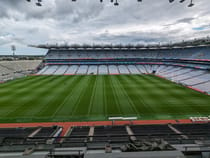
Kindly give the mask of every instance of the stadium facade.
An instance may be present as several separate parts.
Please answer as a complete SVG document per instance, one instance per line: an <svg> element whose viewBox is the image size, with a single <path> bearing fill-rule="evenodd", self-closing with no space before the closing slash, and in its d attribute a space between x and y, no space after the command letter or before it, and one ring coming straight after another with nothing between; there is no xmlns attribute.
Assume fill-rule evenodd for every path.
<svg viewBox="0 0 210 158"><path fill-rule="evenodd" d="M49 48L49 50L43 61L44 67L36 74L41 75L100 75L135 74L153 74L158 75L180 84L197 89L201 91L210 94L210 75L209 71L210 67L210 46L201 46L169 47L163 47L159 48L149 47L124 46L91 46L87 47L83 46L72 47L64 46L57 47L49 46L42 46L37 47L44 48Z"/></svg>

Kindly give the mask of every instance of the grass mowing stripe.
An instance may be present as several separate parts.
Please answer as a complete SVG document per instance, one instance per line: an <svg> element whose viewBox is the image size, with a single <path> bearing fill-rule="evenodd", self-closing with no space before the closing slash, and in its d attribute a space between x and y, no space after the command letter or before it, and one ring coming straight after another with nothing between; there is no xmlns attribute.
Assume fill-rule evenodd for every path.
<svg viewBox="0 0 210 158"><path fill-rule="evenodd" d="M172 83L169 81L161 79L161 80L155 76L150 76L150 78L148 78L152 84L150 84L158 90L154 90L149 93L152 94L156 91L156 96L163 99L158 101L159 105L158 106L160 111L158 113L158 118L161 119L171 119L171 118L175 119L182 118L186 118L190 116L198 116L200 115L199 110L203 109L203 107L197 106L198 109L195 109L195 102L192 101L192 96L191 92L193 91L188 91L188 89L179 85ZM206 97L205 95L201 95L202 97Z"/></svg>
<svg viewBox="0 0 210 158"><path fill-rule="evenodd" d="M24 95L26 95L26 101L18 104L20 105L15 107L18 107L7 115L7 116L11 117L15 116L20 117L23 115L27 117L32 117L37 111L42 104L40 104L39 99L36 99L42 97L47 96L47 92L45 91L48 89L44 89L44 91L36 93L36 91L32 91L30 94L30 91L24 91ZM44 80L43 82L38 82L35 84L33 84L32 89L36 89L37 90L42 87L39 85L52 86L58 82L57 80L54 80L53 84L49 82L50 80L55 79L56 79L56 76L51 76L53 77L48 78L48 80ZM45 101L43 102L45 105L49 98L46 99L45 97ZM23 94L19 95L20 96Z"/></svg>
<svg viewBox="0 0 210 158"><path fill-rule="evenodd" d="M174 85L168 84L166 86L164 82L162 82L153 80L153 78L149 77L147 77L148 83L150 83L150 89L152 89L154 90L150 92L150 96L153 98L157 98L155 99L158 100L158 106L152 106L154 107L157 114L157 116L156 117L160 119L164 117L166 119L172 119L174 114L178 114L176 112L176 106L173 105L178 105L180 100L175 97L175 99L173 95L172 95L175 88L170 88ZM167 93L164 92L167 90ZM166 98L168 99L165 99Z"/></svg>
<svg viewBox="0 0 210 158"><path fill-rule="evenodd" d="M113 87L115 88L116 96L118 97L119 103L121 106L121 108L124 114L126 114L123 116L137 116L138 114L138 113L134 105L133 106L133 102L130 99L130 98L127 93L130 93L129 91L127 92L125 90L123 87L123 86L119 77L120 76L114 76L112 77L113 81L112 79L114 85L118 85L118 87Z"/></svg>
<svg viewBox="0 0 210 158"><path fill-rule="evenodd" d="M57 83L56 87L52 86L49 90L50 91L52 91L52 99L51 99L44 105L42 105L42 107L38 114L35 116L49 116L47 117L53 116L53 114L58 110L61 103L66 98L68 98L69 93L73 86L75 86L79 79L79 76L74 76L69 78L69 76L63 76L62 79L60 75L58 79L61 78L61 80ZM40 104L42 104L43 101L42 100ZM52 107L53 104L53 109Z"/></svg>
<svg viewBox="0 0 210 158"><path fill-rule="evenodd" d="M110 80L110 77L112 76L106 76L104 77L105 81L104 79L105 91L106 109L107 115L106 115L107 117L114 116L121 116L122 114L120 110L117 105L116 99L115 98L114 93L112 89L112 85L113 86Z"/></svg>
<svg viewBox="0 0 210 158"><path fill-rule="evenodd" d="M134 86L130 88L133 88L134 89L131 94L135 95L134 96L133 101L137 102L136 103L136 109L138 109L141 116L141 118L152 119L150 118L156 119L156 112L152 105L154 103L150 97L150 96L147 95L148 90L143 87L143 85L147 84L147 79L145 78L141 75L134 75L130 76L127 76L129 77L125 78L127 82L127 86L132 85ZM150 100L153 102L148 103L148 100Z"/></svg>
<svg viewBox="0 0 210 158"><path fill-rule="evenodd" d="M160 91L150 83L147 76L143 75L141 76L131 76L135 81L135 82L139 83L139 88L142 89L137 92L140 93L141 98L144 104L144 106L148 106L151 111L150 115L147 116L143 114L142 115L148 119L158 119L159 115L158 115L161 110L161 109L158 107L162 105L161 104L160 102L162 98L152 94L150 93L157 90L160 94L161 91Z"/></svg>
<svg viewBox="0 0 210 158"><path fill-rule="evenodd" d="M20 89L24 87L24 85L28 84L32 84L38 82L43 78L47 78L47 76L35 76L37 77L27 76L29 77L25 77L18 79L18 82L16 82L16 80L5 82L7 83L1 84L0 85L1 88L5 87L3 88L8 88L10 90L17 89L21 88Z"/></svg>
<svg viewBox="0 0 210 158"><path fill-rule="evenodd" d="M15 86L19 84L22 84L23 80L25 82L27 82L27 80L35 79L33 80L37 79L30 76L27 76L25 77L18 78L14 80L8 81L2 84L0 84L0 88L8 88L8 84L10 88L11 87L15 85Z"/></svg>
<svg viewBox="0 0 210 158"><path fill-rule="evenodd" d="M73 95L77 93L75 93L78 88L78 85L82 83L83 81L83 77L81 76L74 76L75 80L76 81L72 83L74 84L70 84L68 88L70 89L68 90L64 100L62 100L59 104L59 105L56 109L52 116L54 117L59 116L57 117L64 116L69 116L69 114L73 108L74 105L73 102L69 101L72 97L73 96L75 96Z"/></svg>
<svg viewBox="0 0 210 158"><path fill-rule="evenodd" d="M165 104L167 104L167 105L165 109L172 115L176 115L172 117L186 114L187 112L188 114L190 113L195 115L200 114L199 110L202 109L201 107L194 102L192 100L191 95L188 91L188 89L185 90L187 91L183 91L181 92L177 90L181 89L186 88L172 83L170 84L169 85L167 80L161 82L162 84L155 85L160 89L165 90L167 87L167 92L169 93L164 93L167 100L165 100ZM181 107L179 106L185 107L184 110L180 111L181 110L177 110L177 106ZM153 82L155 81L157 77L152 76L154 77L150 78L151 82ZM195 107L197 106L198 108Z"/></svg>
<svg viewBox="0 0 210 158"><path fill-rule="evenodd" d="M5 83L0 85L0 122L26 122L59 121L79 121L102 120L106 120L110 116L126 116L138 113L141 115L141 119L180 119L189 118L189 116L208 116L210 113L210 97L181 86L166 80L150 75L126 75L112 76L108 75L94 76L80 76L32 76ZM136 110L131 107L135 106Z"/></svg>
<svg viewBox="0 0 210 158"><path fill-rule="evenodd" d="M93 103L94 102L93 99L95 96L96 91L97 77L95 79L94 85L93 83L92 93L90 97L90 100L88 110L88 114L87 112L88 117L90 117L90 113L92 109Z"/></svg>
<svg viewBox="0 0 210 158"><path fill-rule="evenodd" d="M102 78L103 83L102 81L103 88L102 86L103 92L103 104L104 106L103 107L104 113L103 113L106 118L107 118L107 113L108 115L107 111L107 107L108 103L107 105L107 99L106 98L108 94L107 95L106 86L105 82L106 83L105 81L107 77L108 76L100 76L100 78Z"/></svg>
<svg viewBox="0 0 210 158"><path fill-rule="evenodd" d="M150 114L151 112L151 110L148 105L147 106L141 98L141 95L138 93L139 89L137 87L139 86L138 83L135 82L131 80L130 75L125 75L127 76L119 76L119 78L121 81L122 87L123 85L124 90L127 94L130 99L131 102L132 100L133 105L138 113L139 117L140 116L143 114Z"/></svg>
<svg viewBox="0 0 210 158"><path fill-rule="evenodd" d="M58 108L54 115L55 119L57 117L63 117L72 118L73 111L75 110L77 102L80 100L81 91L82 92L85 86L87 86L87 82L89 79L89 78L85 76L81 76L81 80L76 84L77 85L73 87L71 91L66 98L61 104L59 110Z"/></svg>
<svg viewBox="0 0 210 158"><path fill-rule="evenodd" d="M88 117L88 110L90 107L92 94L94 93L94 87L96 79L96 76L89 76L86 84L87 84L84 88L83 86L83 90L80 94L80 98L77 103L76 105L75 112L74 110L73 115L83 116Z"/></svg>
<svg viewBox="0 0 210 158"><path fill-rule="evenodd" d="M180 116L183 114L181 113L182 111L186 110L190 112L191 111L193 111L193 109L191 109L188 105L188 110L185 108L181 111L180 108L184 106L182 98L181 100L178 94L178 96L174 93L176 89L177 85L172 84L168 83L166 85L165 81L159 81L156 82L156 80L154 76L150 77L152 78L147 78L150 80L151 84L152 85L156 87L156 91L155 89L151 94L156 93L155 96L161 98L163 98L157 103L159 103L158 108L159 106L159 113L158 118L161 119L163 118L168 119L176 118L176 116ZM158 85L157 82L158 82L160 83ZM167 90L167 94L166 92ZM178 109L180 110L177 110Z"/></svg>
<svg viewBox="0 0 210 158"><path fill-rule="evenodd" d="M103 81L101 76L97 76L96 79L93 90L93 93L92 93L90 105L88 111L88 115L92 117L95 116L99 117L102 114L104 114L104 103L103 98L104 100L103 95Z"/></svg>
<svg viewBox="0 0 210 158"><path fill-rule="evenodd" d="M115 114L119 116L124 116L124 110L123 112L121 106L120 108L119 98L118 98L116 93L118 93L114 90L116 89L114 88L119 86L118 83L116 84L113 83L113 77L115 76L110 76L108 77L109 85L107 86L110 86L110 90L109 93L111 93L113 97L114 101L114 104L108 104L108 110L109 110L112 108L110 107L111 105L116 107L117 111L115 112L120 112ZM110 111L109 112L110 114Z"/></svg>
<svg viewBox="0 0 210 158"><path fill-rule="evenodd" d="M27 88L29 87L35 90L41 86L42 82L37 82L32 85L28 85L28 82L24 82L25 85L22 86L25 88L21 89L14 89L6 98L2 96L2 98L0 100L0 105L1 109L0 113L1 113L1 117L4 116L8 116L12 117L9 114L14 112L14 115L16 115L16 113L15 111L19 109L22 105L26 104L31 98L31 96L33 93L34 92L30 90L32 89ZM7 112L2 114L1 112L4 111L3 109L8 109ZM46 79L46 84L47 84L50 79L49 77L47 81ZM18 98L16 99L12 99L11 101L11 98Z"/></svg>

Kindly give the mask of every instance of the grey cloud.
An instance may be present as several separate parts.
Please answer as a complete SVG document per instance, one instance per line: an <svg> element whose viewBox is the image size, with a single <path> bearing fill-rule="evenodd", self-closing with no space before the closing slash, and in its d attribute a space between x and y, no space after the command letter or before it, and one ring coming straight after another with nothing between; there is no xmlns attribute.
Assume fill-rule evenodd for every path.
<svg viewBox="0 0 210 158"><path fill-rule="evenodd" d="M180 19L175 22L176 23L191 23L193 19L194 21L194 18L182 18L184 19Z"/></svg>
<svg viewBox="0 0 210 158"><path fill-rule="evenodd" d="M163 25L166 26L170 26L175 25L180 23L184 23L189 24L196 18L182 18L184 19L179 19L176 21L170 24Z"/></svg>
<svg viewBox="0 0 210 158"><path fill-rule="evenodd" d="M145 32L131 32L120 35L115 35L111 34L108 32L101 34L95 37L94 38L95 41L102 41L106 43L112 43L116 44L120 43L124 44L131 43L153 43L166 42L170 42L171 40L175 40L173 36L173 32L178 32L178 30L174 31L170 31L172 32L168 35L168 33L163 33L165 32L160 33L150 32L151 33Z"/></svg>
<svg viewBox="0 0 210 158"><path fill-rule="evenodd" d="M0 43L1 47L8 47L12 42L26 47L27 44L37 44L51 42L61 42L65 41L69 43L124 43L149 43L175 41L179 41L197 37L206 36L210 34L210 30L198 31L193 30L192 28L201 26L205 27L209 25L210 12L209 9L209 0L195 1L196 5L192 8L188 8L186 3L182 4L178 2L178 0L171 4L166 0L161 1L149 0L145 0L141 3L139 3L135 0L121 0L118 7L112 5L108 0L101 4L98 0L78 0L74 3L69 0L43 0L43 7L36 7L34 3L29 3L24 0L0 0ZM15 36L13 37L2 37L6 32Z"/></svg>
<svg viewBox="0 0 210 158"><path fill-rule="evenodd" d="M17 37L15 35L11 34L4 34L0 35L0 47L2 45L14 43L19 44L24 44L25 43L23 38Z"/></svg>

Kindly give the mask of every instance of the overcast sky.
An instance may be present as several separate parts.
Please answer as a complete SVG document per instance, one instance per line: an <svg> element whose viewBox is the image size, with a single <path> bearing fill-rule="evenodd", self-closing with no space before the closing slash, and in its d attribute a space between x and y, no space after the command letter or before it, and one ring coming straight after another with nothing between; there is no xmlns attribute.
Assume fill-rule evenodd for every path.
<svg viewBox="0 0 210 158"><path fill-rule="evenodd" d="M26 0L0 0L0 54L11 54L10 48L12 44L16 45L18 54L45 54L46 50L33 49L26 46L29 44L64 43L74 44L72 43L85 44L83 43L89 44L98 43L102 44L109 43L117 44L140 43L151 43L177 41L202 37L210 36L210 0L194 0L195 6L191 8L188 8L189 0L181 4L178 0L171 4L166 0L145 0L141 3L138 3L137 0L119 0L120 6L114 6L109 1L111 0L105 0L102 4L97 0L77 0L77 2L73 2L70 0L43 0L43 7L37 7L34 0L30 3L26 2Z"/></svg>

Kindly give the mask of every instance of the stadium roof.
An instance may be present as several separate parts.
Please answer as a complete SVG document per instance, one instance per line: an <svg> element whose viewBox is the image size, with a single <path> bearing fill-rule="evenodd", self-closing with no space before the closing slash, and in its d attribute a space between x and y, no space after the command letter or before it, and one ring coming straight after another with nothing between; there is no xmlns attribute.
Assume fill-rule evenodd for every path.
<svg viewBox="0 0 210 158"><path fill-rule="evenodd" d="M125 45L119 44L115 45L111 44L102 45L104 44L95 44L91 45L87 44L79 45L81 44L74 44L70 45L66 44L61 45L57 44L50 44L32 45L28 45L31 47L47 49L91 49L108 49L117 50L122 49L120 50L127 49L134 50L155 49L165 49L178 48L182 48L201 47L209 47L210 45L210 40L208 36L207 38L197 39L190 41L185 41L177 43L161 44L153 44L147 45L139 44L133 45L135 44L129 44Z"/></svg>

